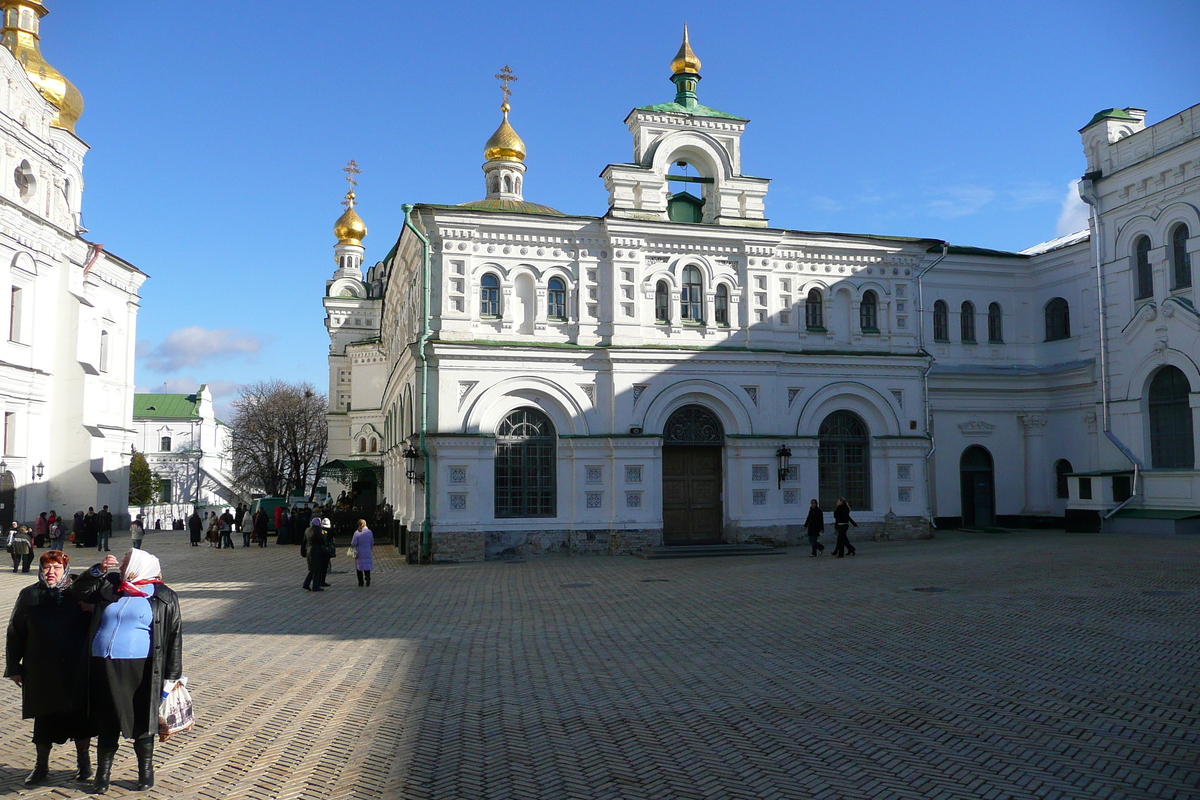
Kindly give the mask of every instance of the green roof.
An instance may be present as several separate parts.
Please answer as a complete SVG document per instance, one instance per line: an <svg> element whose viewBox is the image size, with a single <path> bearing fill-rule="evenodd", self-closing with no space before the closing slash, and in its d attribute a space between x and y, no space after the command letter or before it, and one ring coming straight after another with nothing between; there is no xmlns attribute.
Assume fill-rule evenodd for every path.
<svg viewBox="0 0 1200 800"><path fill-rule="evenodd" d="M134 395L134 406L133 417L138 418L167 418L174 419L198 417L197 409L198 401L195 394L188 395L182 394L143 394L139 393Z"/></svg>
<svg viewBox="0 0 1200 800"><path fill-rule="evenodd" d="M749 122L746 119L729 114L698 104L690 107L674 102L638 107L634 110L664 113L674 113L695 116L723 118L743 122Z"/></svg>
<svg viewBox="0 0 1200 800"><path fill-rule="evenodd" d="M1096 113L1085 127L1087 127L1103 119L1109 118L1116 119L1132 120L1135 118L1122 109L1114 108L1109 108Z"/></svg>
<svg viewBox="0 0 1200 800"><path fill-rule="evenodd" d="M538 214L556 216L567 216L561 212L547 206L524 201L492 199L484 199L461 204L457 206L452 206L448 208L463 208L493 212L507 213Z"/></svg>

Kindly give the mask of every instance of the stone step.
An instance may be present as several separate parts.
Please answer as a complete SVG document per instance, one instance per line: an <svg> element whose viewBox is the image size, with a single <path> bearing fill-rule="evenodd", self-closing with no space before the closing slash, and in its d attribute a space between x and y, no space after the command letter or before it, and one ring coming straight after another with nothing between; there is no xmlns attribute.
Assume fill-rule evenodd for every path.
<svg viewBox="0 0 1200 800"><path fill-rule="evenodd" d="M659 546L644 548L633 553L635 557L646 559L746 556L751 555L786 555L786 550L765 545L747 544L720 544L718 545L695 545Z"/></svg>

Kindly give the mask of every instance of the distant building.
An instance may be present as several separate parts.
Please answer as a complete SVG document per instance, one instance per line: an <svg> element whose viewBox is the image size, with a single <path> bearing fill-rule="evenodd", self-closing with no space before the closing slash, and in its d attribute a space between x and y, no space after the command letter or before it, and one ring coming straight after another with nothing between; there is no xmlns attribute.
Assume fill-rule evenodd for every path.
<svg viewBox="0 0 1200 800"><path fill-rule="evenodd" d="M151 470L160 480L158 503L166 507L161 510L166 520L188 515L194 506L230 507L241 500L230 476L232 457L230 449L232 434L230 427L215 417L211 391L202 384L195 394L159 394L139 393L134 396L133 422L136 432L135 447L144 454Z"/></svg>
<svg viewBox="0 0 1200 800"><path fill-rule="evenodd" d="M1196 434L1200 427L1200 332L1195 269L1200 242L1200 105L1148 128L1139 109L1101 111L1082 131L1087 162L1082 193L1097 211L1092 229L1017 254L905 237L814 232L768 226L764 203L769 181L746 174L739 143L748 121L699 104L700 65L686 37L672 65L675 101L635 108L625 120L633 139L632 159L602 169L610 210L601 217L570 215L523 199L526 147L505 117L484 149L485 198L459 205L406 205L405 224L386 257L362 274L364 226L352 206L336 225L338 267L324 298L330 346L329 457L355 485L377 486L409 533L408 549L438 561L477 560L531 552L626 553L645 545L799 541L808 500L817 497L828 514L838 496L848 499L860 538L926 537L936 527L1048 526L1170 532L1200 529Z"/></svg>
<svg viewBox="0 0 1200 800"><path fill-rule="evenodd" d="M41 57L40 23L47 10L38 0L0 0L3 46L0 51L0 284L7 285L0 309L0 399L2 450L0 454L0 525L14 518L28 522L50 508L68 516L77 510L109 504L121 526L128 497L128 466L134 435L131 419L138 292L146 274L82 237L83 158L89 147L74 132L84 104L77 89Z"/></svg>

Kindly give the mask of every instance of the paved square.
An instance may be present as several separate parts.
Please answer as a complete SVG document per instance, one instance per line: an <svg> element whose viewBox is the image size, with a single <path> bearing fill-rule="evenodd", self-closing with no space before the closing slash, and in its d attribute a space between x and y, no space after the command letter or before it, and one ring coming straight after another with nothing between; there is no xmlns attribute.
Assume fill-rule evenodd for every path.
<svg viewBox="0 0 1200 800"><path fill-rule="evenodd" d="M781 556L661 561L597 557L430 567L405 567L381 547L372 588L359 590L340 555L330 592L302 592L303 562L292 547L225 551L187 547L177 532L151 532L146 539L183 602L186 666L198 707L198 729L159 747L156 797L187 798L1055 798L1200 798L1200 538L1159 539L1030 532L1002 535L946 533L929 542L862 543L853 559L808 558L806 548ZM35 798L83 796L68 780L74 763L70 746L55 748L50 784L26 791L20 783L32 765L31 722L19 720L18 689L7 682L0 712L0 793ZM133 794L134 758L127 743L118 754L111 797ZM0 569L0 606L6 616L18 590L32 579ZM71 549L78 563L95 553Z"/></svg>

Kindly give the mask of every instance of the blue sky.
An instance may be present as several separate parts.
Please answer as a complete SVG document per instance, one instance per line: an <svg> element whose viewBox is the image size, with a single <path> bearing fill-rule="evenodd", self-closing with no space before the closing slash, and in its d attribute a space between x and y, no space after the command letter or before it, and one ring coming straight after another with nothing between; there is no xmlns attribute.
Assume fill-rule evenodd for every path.
<svg viewBox="0 0 1200 800"><path fill-rule="evenodd" d="M92 238L149 273L139 317L138 387L182 392L207 381L224 407L240 384L270 377L328 386L321 295L334 268L332 228L345 187L341 169L351 157L360 163L359 211L368 225L367 263L381 259L397 237L405 202L459 203L482 197L482 145L499 121L496 73L506 63L516 72L511 120L529 148L525 198L574 214L599 215L607 209L601 169L631 158L631 141L622 121L633 107L672 99L669 68L685 21L703 65L700 102L752 120L742 141L745 172L772 179L766 210L773 227L934 237L962 244L1017 250L1058 235L1068 188L1084 167L1077 130L1100 108L1146 107L1150 124L1200 102L1200 5L1195 0L947 2L519 3L268 0L233 5L45 0L52 13L42 23L43 53L82 90L87 108L76 130L92 147L85 164L84 221Z"/></svg>

